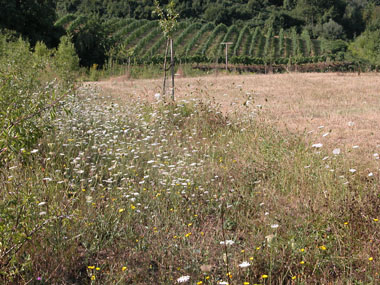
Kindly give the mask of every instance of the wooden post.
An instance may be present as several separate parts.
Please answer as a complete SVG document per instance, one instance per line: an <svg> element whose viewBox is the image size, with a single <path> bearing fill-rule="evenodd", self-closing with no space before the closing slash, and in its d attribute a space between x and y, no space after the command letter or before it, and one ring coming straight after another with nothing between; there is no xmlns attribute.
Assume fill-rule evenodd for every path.
<svg viewBox="0 0 380 285"><path fill-rule="evenodd" d="M128 60L128 72L127 70L128 76L130 76L130 71L131 59L129 55Z"/></svg>
<svg viewBox="0 0 380 285"><path fill-rule="evenodd" d="M169 43L169 39L167 39L166 46L164 61L164 77L163 86L162 95L165 96L166 90L166 76L167 78L166 73L167 69L166 68L167 63L167 59Z"/></svg>
<svg viewBox="0 0 380 285"><path fill-rule="evenodd" d="M228 45L232 45L234 43L232 42L224 42L220 44L224 45L223 44L225 45L225 49L226 65L226 71L228 71Z"/></svg>
<svg viewBox="0 0 380 285"><path fill-rule="evenodd" d="M173 44L173 40L174 39L170 38L171 55L171 67L172 83L172 99L174 102L174 75L175 77L174 70L174 55Z"/></svg>

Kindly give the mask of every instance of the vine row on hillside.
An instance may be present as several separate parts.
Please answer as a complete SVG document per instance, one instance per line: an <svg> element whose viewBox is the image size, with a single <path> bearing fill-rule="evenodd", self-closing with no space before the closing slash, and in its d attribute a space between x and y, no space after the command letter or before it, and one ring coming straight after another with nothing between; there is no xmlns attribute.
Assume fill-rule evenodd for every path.
<svg viewBox="0 0 380 285"><path fill-rule="evenodd" d="M214 62L218 62L220 58L224 57L223 51L224 47L220 42L233 42L233 46L229 46L229 55L237 57L233 60L240 62L258 62L262 61L277 62L284 61L285 58L308 58L319 59L324 55L334 59L329 42L312 39L307 29L303 30L300 35L294 27L285 31L282 27L276 35L273 19L267 21L264 27L258 26L252 29L249 25L241 26L233 25L228 27L223 24L215 25L211 23L192 22L186 21L179 22L174 38L175 51L182 62L208 62L212 57ZM108 33L113 53L112 57L122 61L128 58L140 62L159 62L164 50L166 40L159 26L157 21L139 20L131 18L112 18L104 21L105 28L104 32ZM92 18L82 15L69 14L56 21L55 25L66 28L69 33L76 33Z"/></svg>
<svg viewBox="0 0 380 285"><path fill-rule="evenodd" d="M213 31L209 37L208 39L203 46L201 50L201 54L204 55L205 55L210 46L214 43L214 41L219 34L223 32L227 32L227 26L223 24L219 24Z"/></svg>
<svg viewBox="0 0 380 285"><path fill-rule="evenodd" d="M252 37L250 45L248 54L249 56L253 56L255 54L253 54L254 52L258 37L258 36L260 32L260 28L258 27L256 27Z"/></svg>
<svg viewBox="0 0 380 285"><path fill-rule="evenodd" d="M186 38L187 37L196 30L199 30L202 26L202 24L198 22L191 24L185 29L183 31L176 39L173 46L178 47L182 44L184 47L183 42ZM184 49L183 48L181 54L185 53L184 52Z"/></svg>
<svg viewBox="0 0 380 285"><path fill-rule="evenodd" d="M113 40L116 42L121 42L125 36L126 36L132 32L143 24L147 22L147 20L143 20L139 21L134 21L127 25L122 28L113 35Z"/></svg>
<svg viewBox="0 0 380 285"><path fill-rule="evenodd" d="M127 47L134 41L142 35L146 33L155 26L159 25L157 21L149 21L139 28L134 31L125 39L123 43Z"/></svg>
<svg viewBox="0 0 380 285"><path fill-rule="evenodd" d="M230 55L232 51L233 53L234 47L236 44L233 40L232 36L234 35L232 34L238 34L239 32L236 26L234 25L233 25L228 28L227 32L220 43L216 43L217 45L217 56L221 56L221 54L224 48L224 45L221 44L223 42L232 42L232 45L230 46L229 53Z"/></svg>
<svg viewBox="0 0 380 285"><path fill-rule="evenodd" d="M238 52L240 48L244 38L247 33L249 33L249 27L247 24L241 31L239 34L238 38L235 45L234 44L233 55L238 55Z"/></svg>

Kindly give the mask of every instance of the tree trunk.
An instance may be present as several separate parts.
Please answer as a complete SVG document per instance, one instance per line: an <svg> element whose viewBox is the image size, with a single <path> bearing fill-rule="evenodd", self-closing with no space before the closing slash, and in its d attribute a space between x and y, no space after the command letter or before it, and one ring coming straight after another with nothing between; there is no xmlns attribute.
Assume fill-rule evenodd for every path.
<svg viewBox="0 0 380 285"><path fill-rule="evenodd" d="M174 102L174 86L175 88L174 83L174 55L173 44L173 40L174 39L170 38L170 42L171 56L171 68L172 84L172 99Z"/></svg>
<svg viewBox="0 0 380 285"><path fill-rule="evenodd" d="M166 76L167 69L166 67L167 63L167 59L169 43L169 38L168 38L166 43L166 47L164 61L164 79L163 83L162 96L164 96L166 92L166 82L167 74Z"/></svg>

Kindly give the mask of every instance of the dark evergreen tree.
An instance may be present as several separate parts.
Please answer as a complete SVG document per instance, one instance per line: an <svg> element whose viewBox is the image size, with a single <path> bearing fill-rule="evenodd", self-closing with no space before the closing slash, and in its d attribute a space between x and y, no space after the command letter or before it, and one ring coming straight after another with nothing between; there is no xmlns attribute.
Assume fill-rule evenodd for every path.
<svg viewBox="0 0 380 285"><path fill-rule="evenodd" d="M0 0L0 28L13 30L28 38L33 46L38 41L44 41L48 47L56 46L63 31L60 30L54 27L54 23L56 19L55 1L51 0L30 0L26 1L20 0Z"/></svg>

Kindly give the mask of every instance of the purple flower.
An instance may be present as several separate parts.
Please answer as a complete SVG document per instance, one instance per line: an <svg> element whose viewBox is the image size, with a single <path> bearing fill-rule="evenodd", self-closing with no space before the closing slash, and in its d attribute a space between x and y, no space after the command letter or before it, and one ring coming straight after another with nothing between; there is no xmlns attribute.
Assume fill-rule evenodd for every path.
<svg viewBox="0 0 380 285"><path fill-rule="evenodd" d="M37 277L36 280L41 281L43 279L41 277Z"/></svg>

